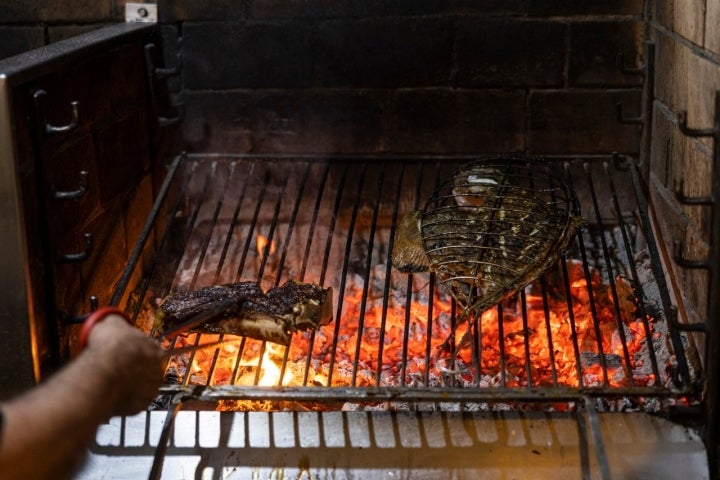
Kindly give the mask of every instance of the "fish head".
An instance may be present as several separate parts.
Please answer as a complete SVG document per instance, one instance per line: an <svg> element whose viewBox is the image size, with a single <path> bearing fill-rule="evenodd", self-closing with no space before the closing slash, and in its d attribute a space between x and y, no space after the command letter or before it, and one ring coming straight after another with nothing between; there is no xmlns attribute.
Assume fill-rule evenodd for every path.
<svg viewBox="0 0 720 480"><path fill-rule="evenodd" d="M480 207L484 205L487 198L497 194L499 188L504 182L504 176L502 172L496 168L479 166L476 166L460 171L454 175L452 192L456 204L462 206L473 206Z"/></svg>

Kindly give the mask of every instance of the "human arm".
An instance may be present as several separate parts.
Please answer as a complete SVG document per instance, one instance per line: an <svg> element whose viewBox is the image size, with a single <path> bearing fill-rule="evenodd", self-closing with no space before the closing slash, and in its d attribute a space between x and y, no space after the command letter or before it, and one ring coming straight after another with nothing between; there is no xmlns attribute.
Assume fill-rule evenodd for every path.
<svg viewBox="0 0 720 480"><path fill-rule="evenodd" d="M162 349L138 330L132 327L119 315L109 315L90 330L87 347L75 359L45 382L22 395L0 406L5 420L0 438L0 479L26 479L69 478L78 466L99 425L114 415L122 415L134 413L147 406L156 394L162 379Z"/></svg>

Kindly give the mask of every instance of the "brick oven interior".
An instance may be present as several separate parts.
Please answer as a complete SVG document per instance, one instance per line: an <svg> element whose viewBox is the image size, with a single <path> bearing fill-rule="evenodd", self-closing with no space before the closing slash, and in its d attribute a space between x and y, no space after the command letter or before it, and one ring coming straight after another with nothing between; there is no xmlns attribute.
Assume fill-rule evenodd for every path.
<svg viewBox="0 0 720 480"><path fill-rule="evenodd" d="M113 292L145 224L133 211L149 212L168 166L180 151L201 157L209 153L274 157L471 158L477 155L517 153L596 162L635 162L647 193L661 260L681 324L716 323L718 309L709 293L718 265L699 269L694 263L717 260L712 212L719 207L691 201L717 195L717 139L720 77L720 3L713 0L690 2L654 0L584 1L531 0L355 2L261 0L223 1L205 5L185 0L158 2L158 32L148 58L165 72L145 91L145 63L135 64L132 51L120 54L120 62L99 60L96 76L76 72L80 87L62 87L79 95L83 134L65 145L50 139L40 153L55 164L91 161L89 175L103 186L85 210L54 215L36 199L34 158L21 159L16 169L26 210L51 217L28 227L29 251L44 251L35 236L52 231L65 252L81 252L87 228L97 228L90 263L65 262L52 269L30 262L34 296L12 311L28 313L28 302L38 318L62 317L59 328L34 325L33 336L47 339L41 346L18 347L17 334L0 312L4 334L0 340L0 359L19 368L0 375L1 398L25 389L72 355L77 326L70 323L91 309L89 293L102 305L114 301ZM185 469L171 454L192 457L204 422L228 436L224 450L212 439L199 462L218 476L237 446L246 446L254 464L244 470L238 465L227 478L272 478L282 461L261 460L270 446L278 446L293 463L286 474L330 479L291 447L335 447L343 474L334 478L381 478L389 472L409 475L413 462L403 466L388 451L412 460L412 435L419 427L411 415L394 416L390 427L371 414L355 425L341 412L326 412L315 417L309 412L252 412L232 417L201 408L178 414L176 439L169 450L165 475ZM500 459L493 468L524 476L512 463L527 462L543 479L551 476L562 461L563 439L577 434L576 421L542 416L516 417L514 413L468 418L453 411L437 417L421 411L426 447L445 450L458 467L440 461L415 464L422 478L479 478L510 478L472 463L472 443L486 440L458 433L495 421L494 436ZM59 0L36 0L0 7L0 60L100 30L125 20L125 1L76 1L71 8ZM127 475L146 475L156 444L165 412L149 412L141 418L118 419L99 431L98 444L83 479L121 465ZM690 414L681 422L650 426L658 437L693 435L718 448L716 428L700 428ZM586 478L632 478L636 463L610 467L578 453ZM519 429L548 443L549 462L537 463L534 449L519 455L512 447ZM602 432L629 431L642 438L648 431L633 424L636 418L591 418ZM718 450L701 453L700 466L686 467L701 478L720 478ZM50 95L42 99L48 124L66 124L68 105ZM667 459L643 472L681 474L667 466L673 446L653 442L636 457L651 458L656 447ZM707 342L709 332L692 332L682 338L695 345L702 363L719 356ZM718 369L705 390L713 402L702 419L717 422ZM67 189L77 181L66 173L50 173L51 184ZM22 272L0 279L0 290L13 291L13 283L29 281ZM620 442L604 439L608 457L615 460L626 436L619 434ZM117 456L119 429L129 441ZM696 463L696 444L681 444ZM39 139L29 135L18 140L25 147ZM275 428L275 437L252 432ZM150 107L142 102L145 94L155 99ZM318 463L328 469L333 461L325 458ZM108 88L100 82L122 78ZM434 438L433 428L448 433ZM344 433L332 439L332 427ZM577 475L572 463L565 474ZM66 278L83 278L79 286ZM378 471L363 470L374 462Z"/></svg>

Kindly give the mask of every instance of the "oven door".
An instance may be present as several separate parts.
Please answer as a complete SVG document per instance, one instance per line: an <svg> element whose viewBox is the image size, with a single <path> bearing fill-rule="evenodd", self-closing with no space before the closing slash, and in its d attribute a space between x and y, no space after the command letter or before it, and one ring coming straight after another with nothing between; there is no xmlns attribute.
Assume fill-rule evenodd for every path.
<svg viewBox="0 0 720 480"><path fill-rule="evenodd" d="M3 246L0 256L2 303L0 314L0 397L10 397L34 384L73 353L74 329L68 325L91 309L91 302L109 303L109 290L116 279L138 232L135 223L127 220L127 212L151 203L151 143L155 134L154 110L148 77L148 46L159 39L157 26L147 24L118 24L0 61L0 172L0 242Z"/></svg>

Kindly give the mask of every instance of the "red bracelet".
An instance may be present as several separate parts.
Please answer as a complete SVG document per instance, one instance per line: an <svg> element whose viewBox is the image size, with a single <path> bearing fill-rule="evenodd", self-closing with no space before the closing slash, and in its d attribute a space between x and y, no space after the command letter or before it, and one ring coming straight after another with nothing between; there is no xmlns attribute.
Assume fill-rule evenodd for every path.
<svg viewBox="0 0 720 480"><path fill-rule="evenodd" d="M132 321L125 312L115 307L108 307L110 306L100 308L91 313L83 323L79 335L79 339L78 341L80 350L84 350L86 348L90 332L93 327L107 316L113 314L119 315L128 322L128 324L133 325Z"/></svg>

